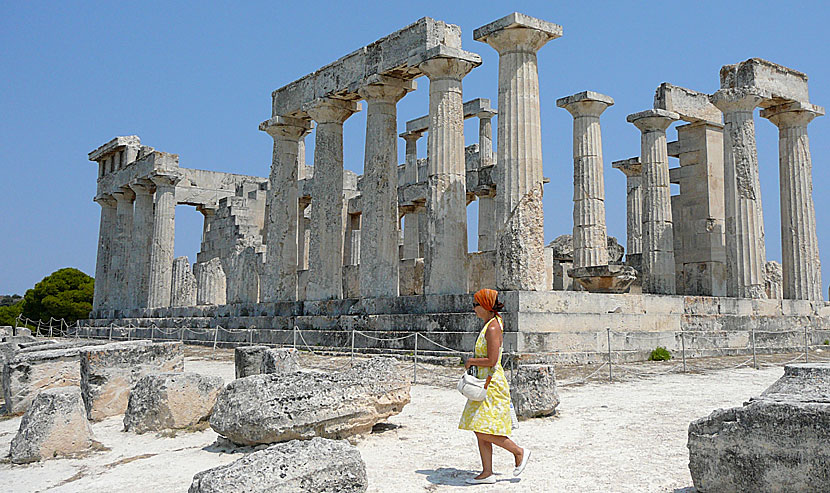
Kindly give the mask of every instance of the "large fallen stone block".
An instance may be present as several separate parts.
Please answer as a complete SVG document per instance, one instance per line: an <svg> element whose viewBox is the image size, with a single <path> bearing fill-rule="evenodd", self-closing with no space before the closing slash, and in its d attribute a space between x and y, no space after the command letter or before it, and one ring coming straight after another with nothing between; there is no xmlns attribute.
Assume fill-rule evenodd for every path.
<svg viewBox="0 0 830 493"><path fill-rule="evenodd" d="M101 346L83 349L80 353L81 388L89 419L95 421L124 413L127 408L130 389L144 375L155 372L184 372L184 358L183 347L180 342L155 343L148 341L129 341L108 344Z"/></svg>
<svg viewBox="0 0 830 493"><path fill-rule="evenodd" d="M262 368L262 372L266 374L273 374L292 373L300 371L300 366L298 360L298 353L296 349L292 348L278 348L274 349L268 349L263 355Z"/></svg>
<svg viewBox="0 0 830 493"><path fill-rule="evenodd" d="M17 335L13 336L9 336L3 337L3 343L14 343L19 347L23 345L34 343L39 344L46 344L45 340L41 340L39 341L34 337L30 335Z"/></svg>
<svg viewBox="0 0 830 493"><path fill-rule="evenodd" d="M11 336L13 333L13 329L15 329L11 326L0 326L0 338L6 337L7 336Z"/></svg>
<svg viewBox="0 0 830 493"><path fill-rule="evenodd" d="M269 374L257 375L235 380L227 385L220 395L210 420L210 427L236 444L250 445L316 437L341 438L369 432L376 423L400 412L410 400L410 382L398 373L393 358L373 358L345 371L330 374L318 373Z"/></svg>
<svg viewBox="0 0 830 493"><path fill-rule="evenodd" d="M48 389L39 393L22 419L17 434L11 442L10 454L12 463L20 464L78 453L90 449L95 443L93 434L86 413L79 388L74 386Z"/></svg>
<svg viewBox="0 0 830 493"><path fill-rule="evenodd" d="M830 364L797 364L785 366L785 375L758 397L737 408L716 410L707 417L691 423L688 430L689 467L696 490L703 493L710 492L776 491L783 492L830 491Z"/></svg>
<svg viewBox="0 0 830 493"><path fill-rule="evenodd" d="M47 350L74 348L105 345L108 341L94 340L82 340L77 340L61 341L51 340L47 343L35 344L21 344L18 350L18 354Z"/></svg>
<svg viewBox="0 0 830 493"><path fill-rule="evenodd" d="M526 364L517 367L510 385L511 398L518 417L528 418L544 416L553 414L560 401L556 386L554 369L553 365L533 364Z"/></svg>
<svg viewBox="0 0 830 493"><path fill-rule="evenodd" d="M266 346L237 346L234 350L235 375L237 379L259 374L263 374L263 356L268 347Z"/></svg>
<svg viewBox="0 0 830 493"><path fill-rule="evenodd" d="M5 412L9 414L17 414L25 412L30 406L37 393L46 389L67 386L79 386L81 382L79 359L80 348L74 348L47 350L17 354L4 366L3 377L3 391L5 402Z"/></svg>
<svg viewBox="0 0 830 493"><path fill-rule="evenodd" d="M167 373L148 374L141 378L131 389L128 406L124 418L124 430L139 433L169 429L183 429L207 420L212 412L218 396L224 385L222 378L215 376L205 376L195 373Z"/></svg>
<svg viewBox="0 0 830 493"><path fill-rule="evenodd" d="M234 462L197 473L189 489L189 493L234 493L240 491L252 493L292 493L301 492L316 493L335 492L339 493L364 492L369 488L365 465L357 448L344 441L315 438L307 441L295 440L274 445L266 449L251 453Z"/></svg>

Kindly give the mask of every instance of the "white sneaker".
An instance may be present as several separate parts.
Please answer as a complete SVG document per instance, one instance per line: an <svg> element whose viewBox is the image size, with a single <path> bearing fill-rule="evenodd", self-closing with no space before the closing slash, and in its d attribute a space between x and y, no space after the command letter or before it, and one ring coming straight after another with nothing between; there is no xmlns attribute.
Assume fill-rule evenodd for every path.
<svg viewBox="0 0 830 493"><path fill-rule="evenodd" d="M466 483L471 484L496 484L496 479L494 473L489 476L481 479L471 478L466 479Z"/></svg>
<svg viewBox="0 0 830 493"><path fill-rule="evenodd" d="M524 454L520 465L514 468L513 473L514 476L518 476L522 473L526 466L531 454L531 451L527 449L524 449Z"/></svg>

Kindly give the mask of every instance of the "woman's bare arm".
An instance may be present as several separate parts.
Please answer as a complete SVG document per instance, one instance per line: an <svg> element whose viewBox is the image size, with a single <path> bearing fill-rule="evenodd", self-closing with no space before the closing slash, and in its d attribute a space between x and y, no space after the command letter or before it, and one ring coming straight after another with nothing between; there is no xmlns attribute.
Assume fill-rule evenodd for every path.
<svg viewBox="0 0 830 493"><path fill-rule="evenodd" d="M502 342L502 336L501 331L495 318L492 318L484 335L487 341L488 353L486 358L469 358L466 362L466 369L471 366L486 367L493 367L497 364L499 356L499 352Z"/></svg>

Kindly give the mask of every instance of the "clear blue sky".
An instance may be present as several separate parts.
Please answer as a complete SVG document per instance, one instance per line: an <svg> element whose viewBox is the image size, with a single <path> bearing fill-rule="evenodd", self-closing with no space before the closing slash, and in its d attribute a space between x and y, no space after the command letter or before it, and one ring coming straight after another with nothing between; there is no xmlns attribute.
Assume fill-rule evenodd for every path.
<svg viewBox="0 0 830 493"><path fill-rule="evenodd" d="M572 116L554 105L557 98L590 89L612 96L617 102L602 117L609 233L625 243L625 176L610 167L611 161L639 155L639 130L624 121L627 114L651 108L654 89L663 81L710 93L717 89L719 67L757 56L803 71L809 76L812 102L830 107L830 58L827 39L830 11L825 2L733 2L581 2L559 1L513 2L188 2L3 2L0 13L0 165L0 294L21 293L52 271L69 265L94 274L100 207L94 203L96 165L87 161L87 152L117 135L138 134L144 144L180 155L180 166L268 176L273 141L256 126L270 116L270 92L425 15L462 26L463 48L481 54L484 63L464 79L464 98L497 98L497 53L487 45L472 40L472 30L515 10L563 25L565 36L546 45L539 53L545 175L552 179L545 191L546 241L572 230ZM830 279L830 117L819 118L810 125L818 230L824 268L824 296ZM777 130L770 122L756 117L768 259L780 260ZM194 258L199 246L202 216L190 207L177 208L176 254ZM365 116L359 113L346 122L345 167L359 173L362 169ZM427 113L428 80L421 77L418 90L398 103L399 124ZM477 125L471 120L467 126L467 143L476 142ZM309 137L308 161L313 157L313 139Z"/></svg>

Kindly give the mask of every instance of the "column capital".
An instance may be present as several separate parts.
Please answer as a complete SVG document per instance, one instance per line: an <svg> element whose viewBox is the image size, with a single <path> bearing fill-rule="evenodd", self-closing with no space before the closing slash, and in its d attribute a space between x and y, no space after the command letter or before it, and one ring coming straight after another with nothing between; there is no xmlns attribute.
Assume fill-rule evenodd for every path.
<svg viewBox="0 0 830 493"><path fill-rule="evenodd" d="M408 142L411 141L416 141L423 137L424 131L408 131L400 134L398 136Z"/></svg>
<svg viewBox="0 0 830 493"><path fill-rule="evenodd" d="M158 187L174 187L182 178L181 176L172 174L154 174L148 178Z"/></svg>
<svg viewBox="0 0 830 493"><path fill-rule="evenodd" d="M735 111L753 111L763 100L768 99L770 95L761 90L753 88L729 88L725 89L721 89L709 96L710 102L724 113Z"/></svg>
<svg viewBox="0 0 830 493"><path fill-rule="evenodd" d="M658 109L652 109L628 115L626 121L633 124L644 133L653 132L663 132L675 121L679 120L680 116L674 112Z"/></svg>
<svg viewBox="0 0 830 493"><path fill-rule="evenodd" d="M598 117L609 107L614 104L614 100L609 96L591 91L584 91L573 95L561 98L556 101L557 106L565 109L571 113L574 118L581 116L591 116Z"/></svg>
<svg viewBox="0 0 830 493"><path fill-rule="evenodd" d="M330 123L342 124L352 115L362 109L360 103L356 102L331 98L321 98L304 104L303 109L317 124Z"/></svg>
<svg viewBox="0 0 830 493"><path fill-rule="evenodd" d="M389 103L396 103L409 92L414 91L417 87L415 81L380 75L373 75L365 80L363 85L357 91L360 97L368 102L377 101Z"/></svg>
<svg viewBox="0 0 830 493"><path fill-rule="evenodd" d="M155 184L149 179L140 178L129 183L130 188L136 195L143 194L151 194L154 192Z"/></svg>
<svg viewBox="0 0 830 493"><path fill-rule="evenodd" d="M561 26L516 12L492 22L475 30L473 34L474 40L487 43L501 54L517 51L534 53L551 40L561 37L563 32Z"/></svg>
<svg viewBox="0 0 830 493"><path fill-rule="evenodd" d="M418 68L426 74L430 81L445 79L457 80L460 81L464 77L474 68L482 64L480 56L474 53L468 52L458 49L454 49L443 46L439 46L430 50L426 55L427 59L419 64Z"/></svg>
<svg viewBox="0 0 830 493"><path fill-rule="evenodd" d="M310 119L289 117L277 115L259 124L259 130L267 133L275 139L282 139L298 141L309 133L313 127Z"/></svg>
<svg viewBox="0 0 830 493"><path fill-rule="evenodd" d="M769 120L778 127L783 128L805 126L817 117L825 115L825 109L820 106L799 102L789 102L784 104L771 107L764 109L760 112L760 116Z"/></svg>
<svg viewBox="0 0 830 493"><path fill-rule="evenodd" d="M622 172L628 177L637 177L641 176L642 172L642 165L639 157L633 157L628 159L617 161L612 162L612 167L618 169Z"/></svg>
<svg viewBox="0 0 830 493"><path fill-rule="evenodd" d="M117 202L127 201L128 202L132 202L135 198L135 194L129 186L125 186L118 189L118 190L113 192L112 195Z"/></svg>
<svg viewBox="0 0 830 493"><path fill-rule="evenodd" d="M116 207L116 202L115 198L111 195L102 195L104 194L94 197L93 201L97 203L102 207Z"/></svg>

